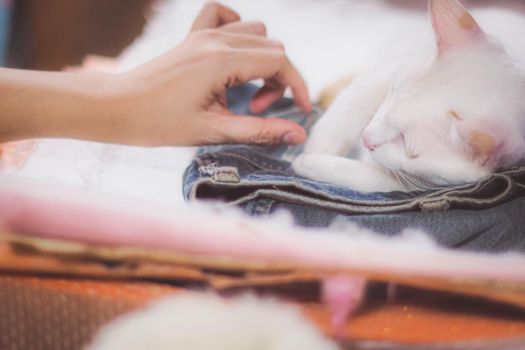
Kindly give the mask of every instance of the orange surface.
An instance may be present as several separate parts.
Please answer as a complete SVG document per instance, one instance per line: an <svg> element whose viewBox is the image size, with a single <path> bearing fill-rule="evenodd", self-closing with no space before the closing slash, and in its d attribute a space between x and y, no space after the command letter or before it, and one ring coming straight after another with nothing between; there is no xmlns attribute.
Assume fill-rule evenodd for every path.
<svg viewBox="0 0 525 350"><path fill-rule="evenodd" d="M411 305L394 304L383 306L381 308L362 313L349 321L346 327L346 338L364 340L380 340L404 343L426 343L477 340L481 339L494 340L509 338L525 337L525 320L519 320L485 317L447 312ZM309 317L322 327L324 332L331 335L329 324L329 316L322 307L307 306L304 310Z"/></svg>

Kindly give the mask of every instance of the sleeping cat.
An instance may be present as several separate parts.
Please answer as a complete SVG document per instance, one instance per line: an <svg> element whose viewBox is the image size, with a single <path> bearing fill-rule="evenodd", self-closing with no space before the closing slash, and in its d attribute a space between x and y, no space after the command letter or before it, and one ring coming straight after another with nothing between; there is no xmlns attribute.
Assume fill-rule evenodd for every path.
<svg viewBox="0 0 525 350"><path fill-rule="evenodd" d="M494 9L484 10L474 14L481 24L456 0L429 0L429 6L434 36L428 28L413 28L412 36L404 38L413 48L401 53L398 60L384 62L360 74L349 87L338 96L328 111L313 128L303 152L292 165L296 172L306 177L346 186L359 191L425 190L475 181L499 169L516 165L525 158L525 40L521 37L525 32L525 19L514 13ZM349 153L358 155L353 158L346 157Z"/></svg>

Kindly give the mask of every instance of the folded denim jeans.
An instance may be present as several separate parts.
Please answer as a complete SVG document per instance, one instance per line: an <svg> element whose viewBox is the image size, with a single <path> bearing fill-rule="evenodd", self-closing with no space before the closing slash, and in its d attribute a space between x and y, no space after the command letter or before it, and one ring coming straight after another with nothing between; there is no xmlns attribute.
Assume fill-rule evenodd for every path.
<svg viewBox="0 0 525 350"><path fill-rule="evenodd" d="M295 174L290 163L302 150L302 146L269 146L224 145L201 148L184 174L183 193L187 200L205 199L220 200L231 205L236 205L250 215L257 216L269 215L283 209L292 215L296 224L307 227L343 226L347 221L385 235L396 235L407 229L421 229L429 235L439 244L447 247L490 252L516 251L525 252L525 167L518 167L494 174L475 183L424 192L361 193L345 187L308 179ZM303 114L294 105L291 99L283 98L260 117L277 117L292 120L304 126L307 131L324 112L317 106L310 115ZM251 84L232 89L229 93L229 106L234 112L247 114L250 99L256 90Z"/></svg>

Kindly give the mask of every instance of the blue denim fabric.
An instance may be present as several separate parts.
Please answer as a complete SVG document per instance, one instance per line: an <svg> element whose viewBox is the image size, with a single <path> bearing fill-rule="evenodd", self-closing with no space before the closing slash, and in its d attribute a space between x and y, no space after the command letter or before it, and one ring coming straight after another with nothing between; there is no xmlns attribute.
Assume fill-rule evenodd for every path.
<svg viewBox="0 0 525 350"><path fill-rule="evenodd" d="M9 31L10 23L10 6L4 1L0 0L0 66L4 65L5 59Z"/></svg>
<svg viewBox="0 0 525 350"><path fill-rule="evenodd" d="M525 252L525 167L512 169L494 175L477 183L462 185L435 191L411 193L394 192L386 193L361 193L344 187L303 178L295 174L290 167L290 162L301 150L300 146L274 146L270 147L235 145L225 145L201 148L195 159L185 172L183 190L186 200L209 199L220 200L243 209L247 214L256 216L269 215L279 210L285 210L291 213L298 225L310 227L324 227L350 222L386 235L395 235L408 228L422 229L440 244L449 247L495 252L514 250ZM317 107L309 117L298 111L290 99L283 99L272 107L265 115L291 119L301 124L308 130L323 111ZM230 108L237 113L248 114L248 103L255 90L253 86L247 85L230 90L229 98Z"/></svg>

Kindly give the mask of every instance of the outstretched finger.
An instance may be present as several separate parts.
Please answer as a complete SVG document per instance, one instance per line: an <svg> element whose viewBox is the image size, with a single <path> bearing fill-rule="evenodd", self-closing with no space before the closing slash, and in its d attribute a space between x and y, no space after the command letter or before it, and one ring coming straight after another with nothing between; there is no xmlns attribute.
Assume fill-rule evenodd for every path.
<svg viewBox="0 0 525 350"><path fill-rule="evenodd" d="M243 83L257 79L273 80L283 87L290 87L295 101L298 106L306 112L310 112L312 108L310 101L307 87L302 77L286 56L283 50L272 48L261 49L239 50L234 58L223 72L225 81L233 81L237 83Z"/></svg>
<svg viewBox="0 0 525 350"><path fill-rule="evenodd" d="M304 111L308 113L312 111L312 105L310 101L309 96L308 89L306 83L301 75L297 69L290 63L291 67L289 73L291 76L289 79L294 81L294 84L290 86L295 103Z"/></svg>
<svg viewBox="0 0 525 350"><path fill-rule="evenodd" d="M192 33L200 30L217 28L230 23L240 21L240 17L235 11L230 8L219 3L214 1L209 1L211 2L206 3L194 21L190 31Z"/></svg>

